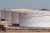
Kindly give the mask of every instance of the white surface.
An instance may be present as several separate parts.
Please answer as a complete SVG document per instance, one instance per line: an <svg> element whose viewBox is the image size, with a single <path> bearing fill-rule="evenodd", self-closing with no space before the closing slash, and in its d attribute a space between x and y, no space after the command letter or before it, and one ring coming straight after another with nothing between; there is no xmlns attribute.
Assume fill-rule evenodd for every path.
<svg viewBox="0 0 50 33"><path fill-rule="evenodd" d="M30 15L29 13L29 15L25 14L26 15L22 14L21 13L20 20L20 26L29 27L50 27L50 16L48 16L48 13L50 13L45 11L41 12L43 11L39 12L38 10L37 15L35 11L35 13ZM41 13L41 14L40 15L40 13Z"/></svg>

